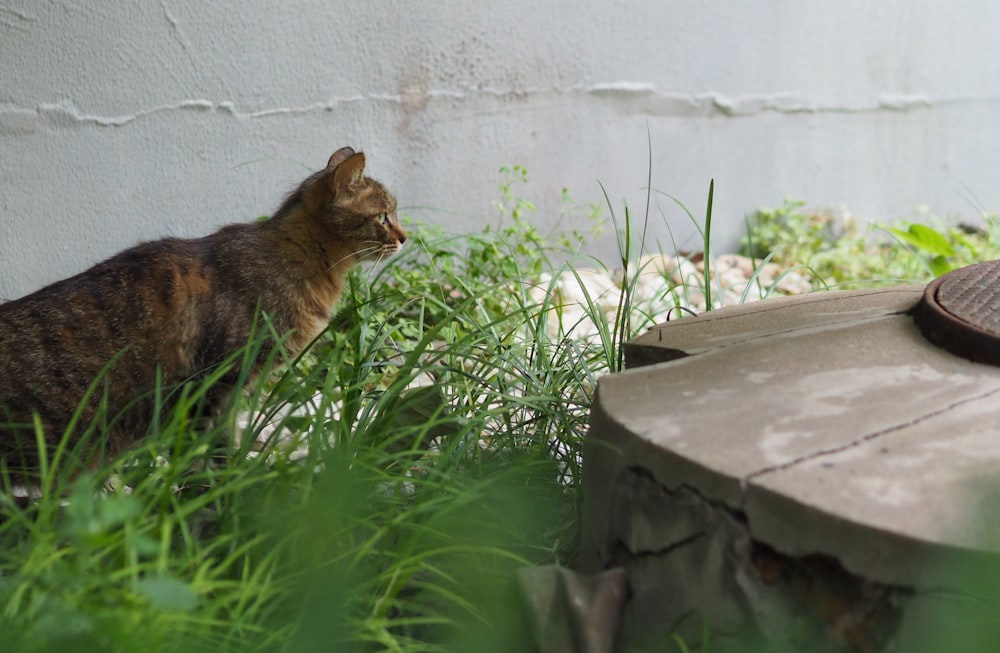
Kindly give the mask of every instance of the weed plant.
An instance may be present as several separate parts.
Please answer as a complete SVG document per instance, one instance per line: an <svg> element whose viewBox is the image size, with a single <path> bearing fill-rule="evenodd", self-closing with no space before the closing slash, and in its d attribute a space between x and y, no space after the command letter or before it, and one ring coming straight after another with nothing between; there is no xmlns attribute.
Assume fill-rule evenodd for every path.
<svg viewBox="0 0 1000 653"><path fill-rule="evenodd" d="M743 240L740 253L762 259L766 257L786 267L800 267L822 288L840 288L882 286L926 281L960 267L982 261L1000 259L1000 218L983 210L977 225L930 215L920 215L918 221L896 221L886 224L874 222L865 230L848 215L838 215L828 211L806 210L804 201L786 200L780 208L760 208L747 220L747 235Z"/></svg>

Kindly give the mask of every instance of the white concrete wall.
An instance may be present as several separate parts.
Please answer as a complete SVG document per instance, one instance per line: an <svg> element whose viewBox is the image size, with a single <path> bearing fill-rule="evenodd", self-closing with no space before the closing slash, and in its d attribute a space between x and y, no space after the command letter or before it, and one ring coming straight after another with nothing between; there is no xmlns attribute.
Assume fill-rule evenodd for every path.
<svg viewBox="0 0 1000 653"><path fill-rule="evenodd" d="M283 193L345 143L368 152L370 173L388 183L412 216L464 230L494 219L499 166L520 163L531 173L526 193L540 205L537 220L551 223L564 185L578 198L599 200L601 180L614 200L642 213L650 142L654 185L702 213L709 178L716 178L716 230L721 244L738 236L744 213L791 195L824 207L845 204L860 215L884 217L924 204L939 212L972 211L963 196L973 192L988 209L1000 209L1000 4L984 0L729 0L713 3L668 0L442 1L322 0L207 2L200 0L0 0L0 298L13 298L76 271L144 238L202 235L222 224L271 212ZM694 229L672 203L660 195L652 213L659 222L661 209L679 237L689 239ZM595 249L610 262L614 248L608 238Z"/></svg>

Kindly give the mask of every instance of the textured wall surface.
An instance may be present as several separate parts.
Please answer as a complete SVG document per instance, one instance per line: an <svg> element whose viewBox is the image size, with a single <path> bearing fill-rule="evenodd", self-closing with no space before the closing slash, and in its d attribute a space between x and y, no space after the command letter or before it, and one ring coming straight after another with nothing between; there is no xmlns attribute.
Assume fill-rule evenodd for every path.
<svg viewBox="0 0 1000 653"><path fill-rule="evenodd" d="M369 172L392 187L411 216L463 229L494 219L500 166L520 163L531 173L525 194L540 206L534 220L553 224L563 186L579 199L600 200L602 182L616 205L643 214L651 145L653 187L682 199L696 215L702 215L709 178L716 178L716 230L721 244L738 236L744 213L793 195L820 206L846 205L863 216L908 215L916 205L971 214L970 193L989 209L1000 208L997 153L1000 149L1000 5L983 0L853 0L805 3L792 0L732 0L717 2L591 0L488 3L369 0L209 3L196 0L0 0L0 298L14 298L140 241L165 235L196 236L223 224L269 213L288 189L344 144L369 154ZM672 201L655 193L651 216L690 244L694 228ZM594 248L610 262L614 246L608 237ZM661 225L655 235L671 250Z"/></svg>

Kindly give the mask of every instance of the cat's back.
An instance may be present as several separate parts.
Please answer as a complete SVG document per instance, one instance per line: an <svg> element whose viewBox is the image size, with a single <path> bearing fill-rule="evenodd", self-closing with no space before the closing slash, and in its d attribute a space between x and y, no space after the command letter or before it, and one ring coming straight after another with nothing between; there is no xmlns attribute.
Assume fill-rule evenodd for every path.
<svg viewBox="0 0 1000 653"><path fill-rule="evenodd" d="M205 239L189 240L169 238L141 244L123 251L77 275L58 281L19 299L0 303L0 342L44 341L51 345L71 345L73 333L86 339L89 346L115 345L132 339L137 333L135 326L177 310L198 296L210 291L212 272L207 260L211 245ZM94 339L99 331L105 331L106 338Z"/></svg>
<svg viewBox="0 0 1000 653"><path fill-rule="evenodd" d="M46 422L60 423L75 407L92 381L113 361L113 371L104 375L114 394L122 394L132 388L147 387L157 365L179 369L191 363L183 342L199 338L197 313L199 304L212 292L213 274L208 259L211 244L205 240L164 239L132 247L77 275L61 280L19 299L0 304L0 403L7 414L22 417L21 413L38 412Z"/></svg>

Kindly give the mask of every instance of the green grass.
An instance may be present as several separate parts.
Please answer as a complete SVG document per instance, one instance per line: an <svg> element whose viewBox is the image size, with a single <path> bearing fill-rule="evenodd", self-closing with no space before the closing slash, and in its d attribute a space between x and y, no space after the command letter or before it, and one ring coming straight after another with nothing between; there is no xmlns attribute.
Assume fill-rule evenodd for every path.
<svg viewBox="0 0 1000 653"><path fill-rule="evenodd" d="M634 220L627 209L621 224L623 280L614 316L588 302L599 337L589 341L573 337L573 324L551 332L549 293L534 290L547 273L546 291L575 270L551 263L574 248L582 236L542 237L526 218L534 205L518 198L511 184L527 179L520 167L502 188L499 225L461 237L413 224L405 253L378 270L355 271L331 327L303 357L233 408L211 429L199 428L187 417L212 381L185 389L181 400L140 446L94 472L74 479L66 471L71 449L65 445L43 475L42 497L24 507L0 492L0 646L5 651L523 651L509 594L511 571L524 565L573 564L576 551L580 448L598 375L621 368L621 344L658 316L645 315L634 296L643 236L633 250ZM749 239L776 260L811 266L840 286L855 272L856 251L830 238L790 208L780 229L753 228ZM923 256L889 243L898 260ZM714 186L710 187L705 227L709 227ZM950 230L956 253L967 244ZM711 228L703 229L707 250Z"/></svg>
<svg viewBox="0 0 1000 653"><path fill-rule="evenodd" d="M530 287L515 281L535 277L546 267L550 249L526 222L514 220L511 225L462 238L415 226L414 247L380 270L355 271L331 327L299 361L205 432L186 417L212 382L185 388L182 401L139 447L95 472L73 479L64 472L73 453L66 445L45 472L41 499L24 507L0 494L0 635L4 650L233 651L373 650L406 651L462 650L469 637L505 649L497 625L514 603L503 601L513 569L525 565L572 562L576 537L579 448L604 351L569 339L549 340L544 304L530 299ZM220 445L232 431L242 444ZM255 440L266 439L260 452L250 451Z"/></svg>
<svg viewBox="0 0 1000 653"><path fill-rule="evenodd" d="M864 226L848 216L806 209L803 201L788 200L779 208L761 208L749 218L741 253L759 258L771 256L774 261L786 266L798 266L820 287L840 289L927 281L953 269L981 261L1000 259L1000 222L996 215L980 211L979 219L971 223L929 215L918 215L919 221L898 220L888 224L874 222Z"/></svg>

